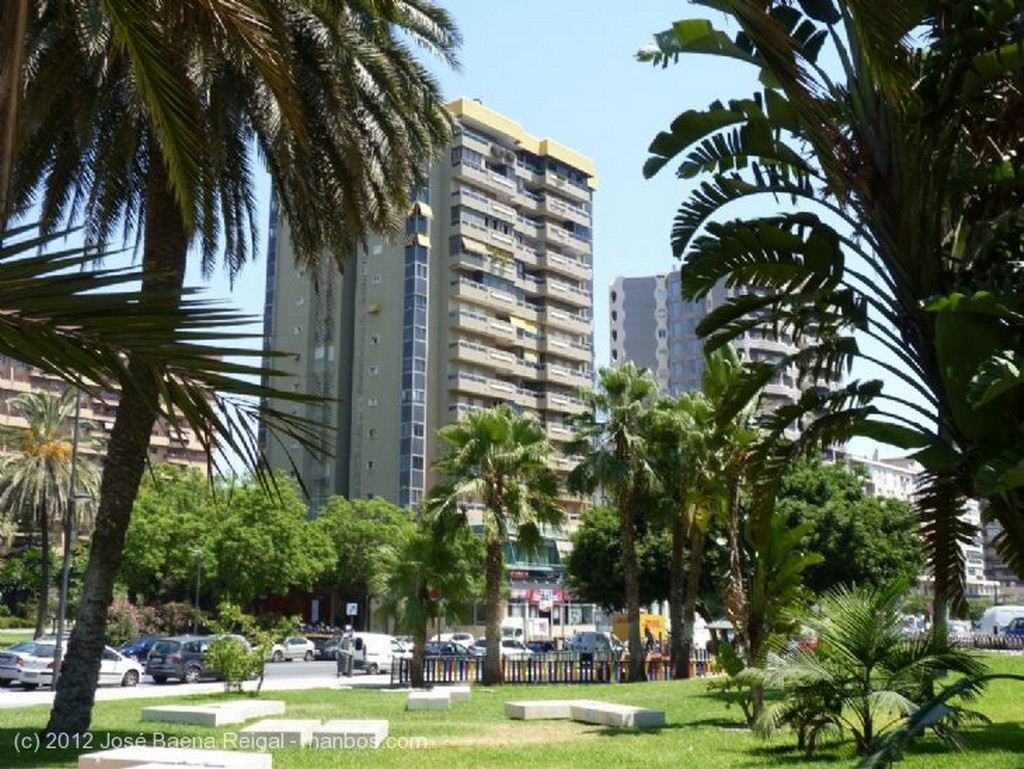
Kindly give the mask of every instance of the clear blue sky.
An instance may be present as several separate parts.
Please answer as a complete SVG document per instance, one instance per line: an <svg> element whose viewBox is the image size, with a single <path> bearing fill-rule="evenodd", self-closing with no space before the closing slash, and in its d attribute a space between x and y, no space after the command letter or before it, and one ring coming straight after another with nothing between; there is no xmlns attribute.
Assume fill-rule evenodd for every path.
<svg viewBox="0 0 1024 769"><path fill-rule="evenodd" d="M716 98L750 95L754 86L752 70L708 57L686 61L664 69L635 61L635 52L675 20L701 14L702 9L677 0L644 0L635 4L597 0L518 0L509 4L490 0L451 0L439 3L452 13L464 37L459 72L433 66L448 100L468 96L519 122L529 134L557 141L594 159L600 184L594 196L594 285L596 365L608 365L608 286L615 277L664 273L679 266L668 247L672 218L687 189L666 170L661 178L645 181L641 172L650 140L684 109L705 107ZM254 316L262 313L265 260L262 250L256 263L246 266L230 298ZM219 295L227 295L226 283L219 279L212 288ZM261 205L266 222L267 186L262 185Z"/></svg>
<svg viewBox="0 0 1024 769"><path fill-rule="evenodd" d="M432 62L447 99L470 97L519 122L530 135L555 140L594 159L600 184L594 196L594 299L596 366L609 364L608 286L615 277L661 274L679 267L668 245L674 214L691 187L665 169L653 180L644 180L641 170L651 139L684 110L704 108L714 100L747 97L758 88L752 68L717 57L690 57L664 68L638 63L634 54L677 19L704 16L721 28L725 18L707 9L677 0L645 0L625 4L608 0L519 0L505 4L490 0L450 0L440 3L452 13L464 37L458 72ZM253 316L262 316L266 244L264 236L256 262L244 268L230 301ZM267 220L269 186L261 184L262 222ZM211 287L216 296L228 296L226 281L218 278ZM857 454L868 454L876 445L858 440L852 447Z"/></svg>

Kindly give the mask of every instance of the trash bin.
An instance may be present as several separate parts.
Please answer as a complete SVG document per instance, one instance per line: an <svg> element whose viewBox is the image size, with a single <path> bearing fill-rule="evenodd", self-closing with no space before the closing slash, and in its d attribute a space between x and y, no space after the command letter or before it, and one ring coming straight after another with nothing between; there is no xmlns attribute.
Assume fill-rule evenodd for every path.
<svg viewBox="0 0 1024 769"><path fill-rule="evenodd" d="M352 676L353 664L354 656L351 648L340 648L337 654L337 676Z"/></svg>

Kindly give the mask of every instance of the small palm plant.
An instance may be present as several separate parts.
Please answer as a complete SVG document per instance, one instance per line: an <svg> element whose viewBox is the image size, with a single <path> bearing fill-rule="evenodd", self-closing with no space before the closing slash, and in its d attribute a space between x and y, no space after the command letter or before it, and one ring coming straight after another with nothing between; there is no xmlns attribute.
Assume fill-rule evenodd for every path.
<svg viewBox="0 0 1024 769"><path fill-rule="evenodd" d="M817 647L792 646L761 668L751 668L740 675L782 693L782 699L764 709L753 727L762 736L772 736L787 726L797 731L798 747L811 754L823 733L850 730L860 756L871 754L881 736L904 723L920 706L936 696L936 682L946 671L977 677L987 670L975 655L934 636L908 637L901 629L899 610L905 586L897 583L885 589L835 588L821 599L816 615L806 621L817 634ZM941 724L934 724L936 733L945 739L956 739L956 725L975 714L952 707Z"/></svg>

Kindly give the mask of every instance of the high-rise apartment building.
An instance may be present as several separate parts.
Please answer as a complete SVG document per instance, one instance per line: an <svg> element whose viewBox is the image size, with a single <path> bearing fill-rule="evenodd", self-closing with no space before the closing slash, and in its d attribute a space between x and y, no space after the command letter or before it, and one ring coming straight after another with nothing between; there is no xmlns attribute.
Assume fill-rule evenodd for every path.
<svg viewBox="0 0 1024 769"><path fill-rule="evenodd" d="M306 415L323 428L323 442L334 458L325 462L302 451L297 444L266 444L272 466L298 466L316 506L333 493L351 498L380 496L401 505L417 504L434 482L429 469L438 454L437 430L468 412L504 402L538 419L557 446L571 437L565 418L584 409L576 388L591 385L593 367L591 201L597 178L592 161L555 141L532 137L517 123L473 100L461 99L448 104L457 126L449 154L431 168L429 186L416 192L403 239L374 241L350 254L344 274L336 277L331 266L315 277L295 270L285 223L272 211L265 322L269 348L290 354L270 364L290 376L274 385L335 398L334 405L310 408ZM573 462L559 457L556 470L567 473ZM571 513L577 503L566 498Z"/></svg>
<svg viewBox="0 0 1024 769"><path fill-rule="evenodd" d="M673 395L700 388L705 365L703 344L696 333L697 327L709 313L743 290L719 284L701 300L687 301L682 298L679 271L647 277L618 277L610 286L610 348L613 367L627 360L649 368L656 376L663 393ZM777 337L752 329L732 342L741 359L774 363L799 350L793 338L785 333ZM762 405L768 411L781 403L793 402L800 397L796 368L792 367L767 385L762 395Z"/></svg>

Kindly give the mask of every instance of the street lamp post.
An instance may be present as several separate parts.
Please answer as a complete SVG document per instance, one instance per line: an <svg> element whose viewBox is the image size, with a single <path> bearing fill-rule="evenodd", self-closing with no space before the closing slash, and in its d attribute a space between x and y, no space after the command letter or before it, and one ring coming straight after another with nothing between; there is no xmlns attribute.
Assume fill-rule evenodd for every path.
<svg viewBox="0 0 1024 769"><path fill-rule="evenodd" d="M72 429L72 448L70 462L69 492L64 519L64 548L58 610L58 621L55 645L52 688L56 690L62 666L65 629L65 617L67 610L73 529L77 498L77 459L79 439L79 425L81 405L81 391L76 388L75 408Z"/></svg>
<svg viewBox="0 0 1024 769"><path fill-rule="evenodd" d="M203 551L197 549L192 551L196 559L196 576L195 599L195 612L193 622L193 634L196 634L198 629L198 620L200 607L201 570Z"/></svg>

